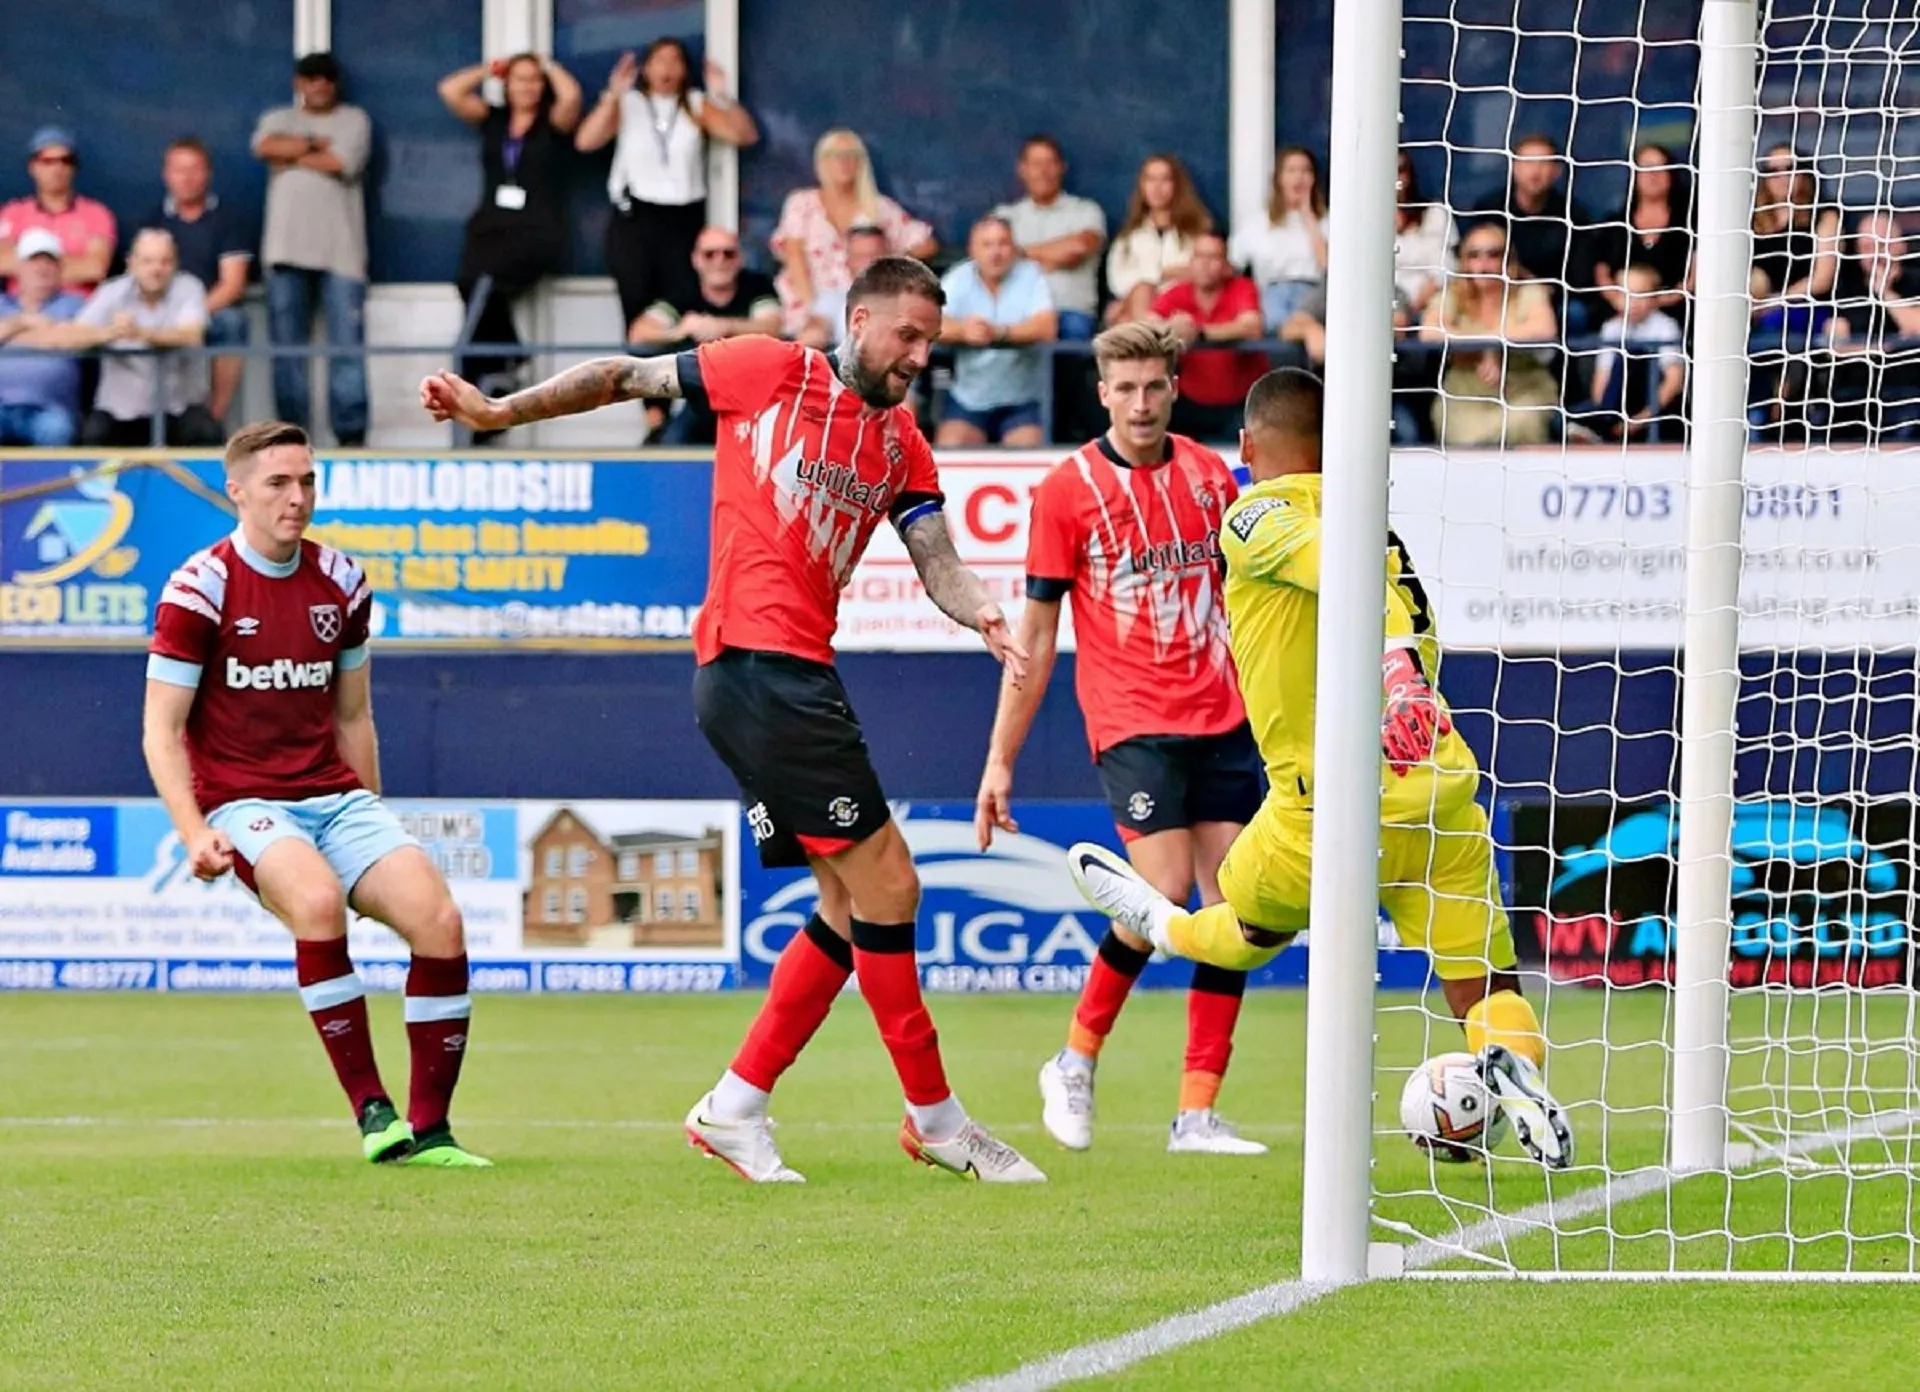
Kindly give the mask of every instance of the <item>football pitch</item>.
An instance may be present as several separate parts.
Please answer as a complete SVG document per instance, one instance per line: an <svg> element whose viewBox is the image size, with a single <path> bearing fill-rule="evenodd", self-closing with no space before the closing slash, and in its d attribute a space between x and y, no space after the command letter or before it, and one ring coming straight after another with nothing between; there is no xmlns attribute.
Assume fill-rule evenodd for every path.
<svg viewBox="0 0 1920 1392"><path fill-rule="evenodd" d="M679 1120L724 1064L759 997L481 998L456 1121L461 1139L499 1164L485 1173L368 1167L312 1031L291 997L15 996L0 999L0 1387L294 1387L951 1388L1297 1275L1304 998L1291 992L1249 998L1221 1108L1274 1152L1253 1160L1165 1154L1184 1033L1184 997L1148 992L1131 1002L1101 1064L1097 1144L1083 1156L1061 1153L1040 1132L1033 1073L1059 1043L1072 1002L1064 997L934 997L933 1006L961 1100L1049 1171L1048 1186L973 1186L910 1164L897 1148L898 1092L868 1015L844 999L776 1098L782 1148L808 1185L752 1187L686 1149ZM1920 1297L1912 1287L1826 1284L1510 1284L1414 1281L1370 1284L1134 1365L1107 1382L1145 1388L1810 1387L1903 1384ZM1620 1265L1666 1264L1665 1228L1780 1230L1806 1238L1740 1246L1736 1265L1834 1265L1848 1189L1842 1180L1697 1180L1580 1220L1604 1250ZM1606 1097L1616 1112L1575 1111L1582 1142L1618 1170L1658 1160L1658 1124L1633 1108L1660 1095L1657 1061L1570 1046L1553 1074L1563 1098ZM1913 1170L1885 1165L1851 1188L1854 1231L1885 1232L1854 1264L1909 1265ZM1563 992L1548 1015L1553 1033L1657 1037L1663 997L1602 998ZM1432 1186L1411 1146L1381 1143L1376 1177L1383 1192ZM405 1085L398 1000L372 1000L388 1084ZM1538 1202L1542 1181L1514 1160L1493 1169L1503 1211ZM1411 1012L1382 1015L1383 1058L1410 1065L1422 1045ZM1479 1166L1440 1172L1469 1222L1490 1181ZM1726 1266L1724 1237L1679 1245L1680 1265ZM1437 1201L1387 1200L1382 1210L1431 1223ZM1556 1198L1596 1186L1593 1172L1556 1184Z"/></svg>

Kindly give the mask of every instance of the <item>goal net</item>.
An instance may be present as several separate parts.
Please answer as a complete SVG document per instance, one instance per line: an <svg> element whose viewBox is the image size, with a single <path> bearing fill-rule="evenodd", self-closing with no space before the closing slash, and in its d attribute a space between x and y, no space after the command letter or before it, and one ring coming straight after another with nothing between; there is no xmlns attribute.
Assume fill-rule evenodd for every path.
<svg viewBox="0 0 1920 1392"><path fill-rule="evenodd" d="M1920 641L1920 114L1920 15L1888 0L1772 0L1759 6L1739 218L1752 244L1703 232L1703 214L1726 220L1728 181L1710 197L1701 108L1716 101L1713 21L1698 0L1542 0L1524 5L1408 0L1401 128L1417 186L1451 215L1460 239L1446 266L1409 265L1422 215L1404 213L1397 279L1409 334L1395 373L1390 518L1423 580L1446 656L1442 687L1483 769L1501 883L1527 993L1549 1035L1547 1082L1569 1109L1578 1151L1571 1168L1550 1173L1507 1138L1482 1163L1444 1164L1410 1144L1399 1117L1402 1084L1420 1061L1464 1045L1441 988L1377 998L1373 1226L1377 1263L1433 1273L1913 1276L1920 1085L1916 984L1916 641ZM1717 538L1691 526L1715 449L1738 470L1738 501Z"/></svg>

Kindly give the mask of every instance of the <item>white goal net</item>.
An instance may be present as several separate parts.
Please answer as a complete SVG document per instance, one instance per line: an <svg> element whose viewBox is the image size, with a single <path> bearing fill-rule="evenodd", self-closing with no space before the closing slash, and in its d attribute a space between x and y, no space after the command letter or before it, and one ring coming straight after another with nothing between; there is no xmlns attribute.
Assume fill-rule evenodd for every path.
<svg viewBox="0 0 1920 1392"><path fill-rule="evenodd" d="M1388 1263L1435 1273L1911 1276L1920 1270L1915 1223L1920 1081L1916 930L1916 644L1920 642L1920 11L1902 0L1772 0L1758 9L1757 107L1738 114L1751 148L1739 219L1752 235L1744 261L1701 224L1730 206L1701 143L1701 89L1716 58L1700 0L1543 0L1523 5L1408 0L1402 104L1414 181L1459 232L1455 256L1424 285L1408 251L1423 214L1403 213L1398 282L1410 340L1397 367L1390 517L1423 579L1446 660L1442 686L1479 760L1524 987L1549 1036L1546 1080L1568 1108L1579 1149L1573 1166L1550 1174L1508 1138L1477 1164L1440 1164L1400 1129L1401 1084L1423 1059L1464 1046L1440 985L1378 995L1372 1233ZM1708 449L1739 461L1738 514L1717 539L1689 526ZM1692 1024L1675 983L1681 941L1705 944L1716 978L1695 992ZM1711 570L1739 547L1738 605L1715 601ZM1684 903L1689 874L1719 899Z"/></svg>

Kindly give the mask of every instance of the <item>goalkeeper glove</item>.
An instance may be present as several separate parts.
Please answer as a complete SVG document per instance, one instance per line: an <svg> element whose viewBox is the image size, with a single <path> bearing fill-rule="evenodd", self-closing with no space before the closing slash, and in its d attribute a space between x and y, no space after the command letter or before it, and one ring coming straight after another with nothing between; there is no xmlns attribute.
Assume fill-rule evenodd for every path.
<svg viewBox="0 0 1920 1392"><path fill-rule="evenodd" d="M1382 727L1382 750L1387 763L1396 775L1404 777L1414 766L1431 758L1438 739L1452 731L1451 721L1410 650L1396 647L1387 651L1382 664L1385 699Z"/></svg>

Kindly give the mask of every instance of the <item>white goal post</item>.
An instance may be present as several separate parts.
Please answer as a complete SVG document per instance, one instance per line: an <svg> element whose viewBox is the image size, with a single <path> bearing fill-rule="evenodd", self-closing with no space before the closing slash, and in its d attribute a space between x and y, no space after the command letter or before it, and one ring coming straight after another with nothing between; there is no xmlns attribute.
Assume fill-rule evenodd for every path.
<svg viewBox="0 0 1920 1392"><path fill-rule="evenodd" d="M1920 681L1910 679L1920 628L1920 346L1920 249L1920 114L1920 25L1868 0L1694 0L1698 29L1675 31L1682 0L1558 0L1517 8L1450 0L1334 0L1325 420L1301 1276L1334 1285L1375 1276L1912 1280L1920 1277L1920 785ZM1379 709L1384 534L1391 521L1432 597L1440 645L1469 677L1441 687L1481 763L1514 934L1533 934L1522 982L1550 1040L1546 1077L1575 1120L1576 1164L1548 1174L1509 1140L1474 1165L1443 1165L1399 1131L1400 1085L1425 1057L1465 1046L1439 990L1380 992L1373 931L1381 875ZM1486 191L1487 170L1543 125L1573 167L1562 265L1476 272L1461 301L1513 324L1531 271L1555 298L1555 334L1539 341L1453 326L1448 299L1433 332L1394 338L1398 161L1410 139L1448 176L1427 197L1461 211ZM1633 188L1641 146L1666 146L1692 181L1690 285L1575 268L1582 187ZM1639 371L1673 427L1664 444L1638 444L1626 391L1573 405L1606 353L1610 372ZM1518 365L1539 363L1553 374L1552 437L1519 441ZM1492 360L1500 438L1459 443L1448 414L1487 402L1462 370ZM1643 97L1640 66L1685 51L1695 65L1692 102ZM1652 286L1673 292L1674 341L1637 359L1629 350ZM1584 96L1575 71L1590 59L1630 69L1606 98ZM1517 55L1537 39L1572 57L1564 86ZM1912 354L1911 420L1886 406L1903 352ZM1605 100L1621 137L1603 151L1581 116ZM1773 253L1807 275L1787 290L1755 274ZM1600 230L1635 248L1632 196ZM1915 232L1900 290L1899 216L1911 205ZM1414 89L1445 130L1401 121ZM1659 395L1672 362L1684 362L1684 405ZM1580 295L1614 317L1569 327ZM1471 278L1464 262L1438 277L1441 300ZM1528 116L1556 102L1571 113L1560 127ZM1433 29L1450 36L1446 71L1434 64ZM1842 394L1847 372L1866 383L1861 401ZM1525 835L1499 812L1525 803ZM1843 432L1844 405L1872 425Z"/></svg>

